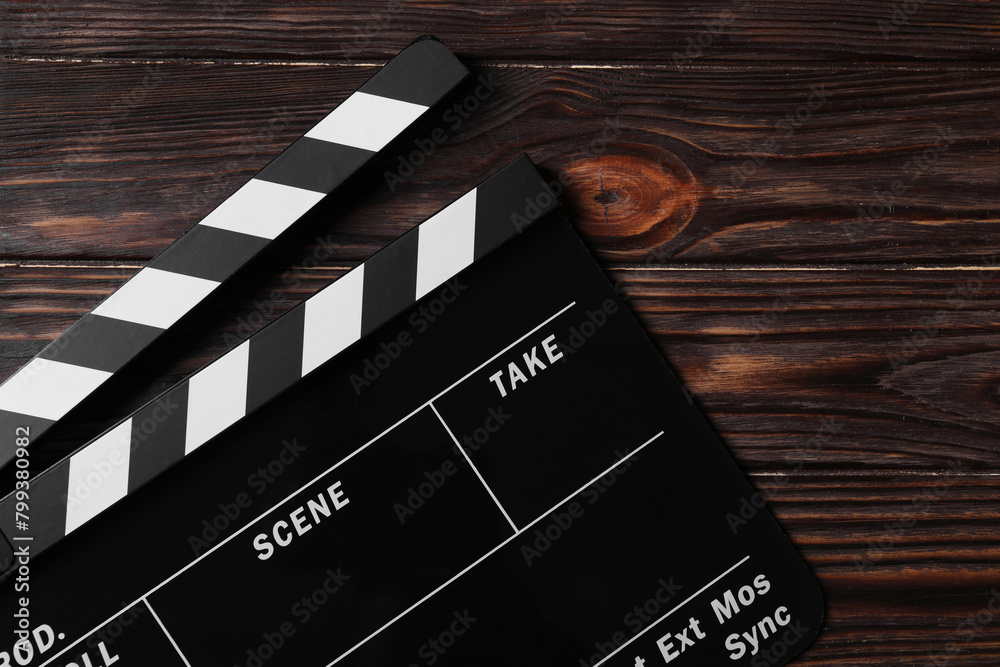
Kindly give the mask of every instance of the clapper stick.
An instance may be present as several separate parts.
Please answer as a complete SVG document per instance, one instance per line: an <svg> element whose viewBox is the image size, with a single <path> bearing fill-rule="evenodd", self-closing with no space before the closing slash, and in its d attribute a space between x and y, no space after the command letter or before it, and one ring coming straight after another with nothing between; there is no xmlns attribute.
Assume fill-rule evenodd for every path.
<svg viewBox="0 0 1000 667"><path fill-rule="evenodd" d="M33 558L187 456L214 437L371 332L557 207L557 200L529 159L524 155L406 234L212 363L168 391L31 481L30 532L25 532L15 519L15 493L0 501L0 527L10 543L16 543L30 535Z"/></svg>
<svg viewBox="0 0 1000 667"><path fill-rule="evenodd" d="M34 441L272 242L275 238L370 161L374 156L470 74L442 42L424 36L406 48L341 104L273 160L194 227L169 246L127 282L44 349L0 387L0 469L15 456L17 437L27 432L29 443Z"/></svg>

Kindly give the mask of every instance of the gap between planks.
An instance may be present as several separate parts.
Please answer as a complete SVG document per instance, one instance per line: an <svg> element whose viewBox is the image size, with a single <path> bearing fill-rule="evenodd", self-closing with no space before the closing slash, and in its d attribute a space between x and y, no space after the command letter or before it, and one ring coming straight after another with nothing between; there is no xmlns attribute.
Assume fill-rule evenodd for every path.
<svg viewBox="0 0 1000 667"><path fill-rule="evenodd" d="M376 68L384 66L389 60L377 60L358 62L323 60L271 60L192 58L131 58L56 56L3 54L0 59L5 62L145 65L173 64L255 66ZM589 63L561 61L541 62L501 61L469 57L463 59L473 66L512 69L565 69L608 70L745 71L758 71L775 68L770 62L722 61L686 63L682 68L666 62L638 62L632 61ZM781 71L870 71L903 71L943 69L959 71L974 71L993 72L1000 71L1000 62L976 62L941 60L907 62L895 61L870 61L782 63L780 67Z"/></svg>
<svg viewBox="0 0 1000 667"><path fill-rule="evenodd" d="M721 272L755 271L764 272L802 272L897 271L961 271L965 272L994 271L998 268L994 265L951 265L943 266L856 264L834 265L792 265L786 266L764 265L723 265L703 264L695 265L639 266L631 264L602 263L602 268L609 271L630 271L683 272L688 271ZM140 262L112 263L100 260L87 260L51 262L44 260L12 260L0 261L0 268L47 269L126 269L139 270L148 264L144 261ZM356 264L343 265L336 264L313 267L296 267L301 271L346 271L354 268ZM264 268L282 268L280 267L260 267Z"/></svg>

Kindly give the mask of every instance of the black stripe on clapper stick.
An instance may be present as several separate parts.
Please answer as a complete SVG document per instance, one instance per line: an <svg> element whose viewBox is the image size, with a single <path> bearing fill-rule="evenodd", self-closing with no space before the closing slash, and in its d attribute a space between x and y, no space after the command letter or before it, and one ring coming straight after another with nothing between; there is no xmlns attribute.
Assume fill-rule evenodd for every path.
<svg viewBox="0 0 1000 667"><path fill-rule="evenodd" d="M393 243L365 262L364 278L361 335L365 336L404 309L415 302L416 285L418 238L417 229L409 231Z"/></svg>
<svg viewBox="0 0 1000 667"><path fill-rule="evenodd" d="M262 169L256 178L266 181L324 192L329 192L363 166L375 153L368 150L302 137L288 147L280 160L276 160Z"/></svg>
<svg viewBox="0 0 1000 667"><path fill-rule="evenodd" d="M474 256L477 260L501 245L520 231L520 227L531 223L538 217L553 209L556 203L555 196L549 188L538 189L538 173L533 169L504 169L485 182L477 191ZM527 156L522 156L514 164L522 160L532 165Z"/></svg>
<svg viewBox="0 0 1000 667"><path fill-rule="evenodd" d="M159 269L210 280L223 282L243 265L246 257L255 255L269 245L269 241L264 238L203 225L196 225L181 238L186 241L172 244L151 262L150 266Z"/></svg>
<svg viewBox="0 0 1000 667"><path fill-rule="evenodd" d="M185 442L188 400L188 384L183 382L133 414L131 434L131 448L129 465L128 492L130 494L159 474L162 470L175 464L185 457Z"/></svg>
<svg viewBox="0 0 1000 667"><path fill-rule="evenodd" d="M113 373L121 368L123 356L136 354L147 346L162 332L158 329L89 313L78 321L64 334L71 343L61 347L62 336L36 355L41 359L57 361ZM100 343L105 340L115 340L120 347L112 352Z"/></svg>
<svg viewBox="0 0 1000 667"><path fill-rule="evenodd" d="M250 339L246 409L248 414L300 379L305 316L305 304L300 304L267 327L260 331Z"/></svg>

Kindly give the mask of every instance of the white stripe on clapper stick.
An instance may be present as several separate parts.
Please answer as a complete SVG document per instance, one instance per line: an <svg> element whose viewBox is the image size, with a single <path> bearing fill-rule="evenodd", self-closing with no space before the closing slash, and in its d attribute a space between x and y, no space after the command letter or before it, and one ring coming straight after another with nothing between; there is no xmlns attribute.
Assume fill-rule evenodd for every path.
<svg viewBox="0 0 1000 667"><path fill-rule="evenodd" d="M110 372L91 369L44 358L36 357L0 386L0 410L36 417L57 422L76 405L112 376Z"/></svg>
<svg viewBox="0 0 1000 667"><path fill-rule="evenodd" d="M311 138L362 149L377 153L429 108L426 106L357 91L347 99L304 135Z"/></svg>

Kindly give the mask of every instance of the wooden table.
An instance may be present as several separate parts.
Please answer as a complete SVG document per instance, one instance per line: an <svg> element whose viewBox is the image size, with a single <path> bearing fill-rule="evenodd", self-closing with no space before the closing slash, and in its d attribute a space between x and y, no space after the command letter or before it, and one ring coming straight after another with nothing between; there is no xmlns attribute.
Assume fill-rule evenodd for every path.
<svg viewBox="0 0 1000 667"><path fill-rule="evenodd" d="M563 183L571 218L614 279L625 282L641 320L819 576L829 599L825 629L797 665L1000 665L1000 617L986 606L1000 584L1000 317L1000 201L998 148L1000 7L982 2L649 2L399 2L349 3L243 0L159 3L3 1L0 49L0 378L5 378L217 204L417 34L437 34L489 82L487 98L461 123L434 112L350 193L327 203L257 262L82 407L32 455L40 468L229 347L230 334L242 336L263 325L523 151ZM438 127L448 136L400 184L389 178ZM332 249L332 259L314 261L320 244Z"/></svg>

